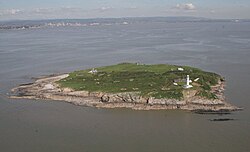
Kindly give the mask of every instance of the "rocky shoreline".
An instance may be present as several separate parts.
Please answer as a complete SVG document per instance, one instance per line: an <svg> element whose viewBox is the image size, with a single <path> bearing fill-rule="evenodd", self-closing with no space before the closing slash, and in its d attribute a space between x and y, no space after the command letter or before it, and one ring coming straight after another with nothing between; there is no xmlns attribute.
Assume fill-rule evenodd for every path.
<svg viewBox="0 0 250 152"><path fill-rule="evenodd" d="M24 84L11 90L12 94L9 98L17 98L36 99L55 100L68 102L76 105L85 106L95 107L100 108L129 108L137 110L149 110L172 109L180 109L192 111L200 111L198 112L207 111L215 112L226 111L232 111L241 110L241 109L226 102L223 92L225 86L225 82L221 82L217 85L211 87L213 92L218 96L218 99L212 100L199 97L195 96L195 90L185 90L184 94L184 98L182 100L170 99L163 99L145 98L140 96L138 92L111 93L96 92L82 91L75 91L69 88L62 88L55 82L67 77L68 77L68 74L61 75L53 75L48 77L37 79L34 83Z"/></svg>

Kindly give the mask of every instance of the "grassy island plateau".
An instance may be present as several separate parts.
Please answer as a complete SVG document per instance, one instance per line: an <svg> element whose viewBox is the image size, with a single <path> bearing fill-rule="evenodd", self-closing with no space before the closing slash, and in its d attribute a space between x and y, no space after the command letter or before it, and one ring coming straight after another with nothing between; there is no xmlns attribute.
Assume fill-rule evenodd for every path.
<svg viewBox="0 0 250 152"><path fill-rule="evenodd" d="M162 109L175 109L213 111L229 111L240 110L235 106L233 106L226 102L224 94L225 81L223 77L215 73L204 71L200 69L187 66L181 66L164 64L148 65L137 63L120 63L120 64L89 69L77 71L71 73L43 78L37 80L31 84L25 84L11 90L15 95L11 97L18 98L45 99L60 100L66 101L78 105L90 106L102 108L130 108L139 110Z"/></svg>

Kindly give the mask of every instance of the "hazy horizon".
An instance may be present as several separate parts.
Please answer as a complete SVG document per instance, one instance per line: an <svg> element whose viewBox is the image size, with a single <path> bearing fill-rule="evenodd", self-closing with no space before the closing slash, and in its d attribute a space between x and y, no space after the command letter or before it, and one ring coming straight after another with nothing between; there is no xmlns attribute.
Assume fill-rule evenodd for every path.
<svg viewBox="0 0 250 152"><path fill-rule="evenodd" d="M81 18L57 18L39 19L12 19L0 20L0 22L4 22L21 21L39 21L62 20L91 20L112 19L116 20L123 19L156 19L158 18L167 19L165 20L169 19L184 20L186 19L187 21L198 20L202 21L203 20L222 20L227 20L225 21L234 20L242 20L247 21L245 20L250 20L250 18L216 18L202 17L184 16L148 16L144 17L136 16L132 17L128 16L129 17L105 17Z"/></svg>
<svg viewBox="0 0 250 152"><path fill-rule="evenodd" d="M207 1L208 0L202 1L195 0L189 1L180 0L176 1L172 0L168 1L157 0L153 1L149 0L134 1L130 0L101 0L96 1L78 0L60 0L62 1L54 0L47 0L43 1L37 0L24 0L21 2L17 0L0 0L0 20L30 20L53 19L60 19L64 18L71 19L107 18L141 17L156 17L183 16L202 17L216 19L250 19L250 1L244 0L239 0L217 1L213 0Z"/></svg>

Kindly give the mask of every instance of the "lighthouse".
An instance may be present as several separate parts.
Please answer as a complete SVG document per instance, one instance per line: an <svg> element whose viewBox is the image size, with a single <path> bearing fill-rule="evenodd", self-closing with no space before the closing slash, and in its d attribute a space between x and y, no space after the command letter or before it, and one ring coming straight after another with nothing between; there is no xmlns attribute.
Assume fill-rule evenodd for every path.
<svg viewBox="0 0 250 152"><path fill-rule="evenodd" d="M185 89L192 88L194 86L190 85L191 79L190 81L189 75L187 75L186 82L187 83L183 86Z"/></svg>

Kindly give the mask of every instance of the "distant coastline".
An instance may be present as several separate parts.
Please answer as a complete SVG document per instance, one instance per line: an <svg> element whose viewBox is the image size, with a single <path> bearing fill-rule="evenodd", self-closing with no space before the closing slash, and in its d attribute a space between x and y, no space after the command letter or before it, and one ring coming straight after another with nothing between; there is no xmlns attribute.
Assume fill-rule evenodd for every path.
<svg viewBox="0 0 250 152"><path fill-rule="evenodd" d="M16 20L4 21L0 21L0 30L6 30L17 29L15 30L33 29L49 27L55 28L56 27L83 27L100 26L121 25L127 25L137 23L158 22L167 22L171 23L182 22L237 22L250 22L250 20L248 19L214 19L198 17L126 17L122 18L100 18L78 19L58 19L36 20Z"/></svg>

